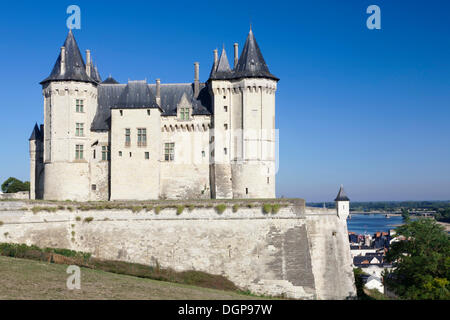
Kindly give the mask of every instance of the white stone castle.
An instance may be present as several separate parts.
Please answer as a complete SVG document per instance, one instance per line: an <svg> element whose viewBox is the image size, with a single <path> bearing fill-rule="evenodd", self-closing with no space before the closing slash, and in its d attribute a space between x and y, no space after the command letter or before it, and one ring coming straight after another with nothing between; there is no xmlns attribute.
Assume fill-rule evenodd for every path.
<svg viewBox="0 0 450 320"><path fill-rule="evenodd" d="M238 43L234 43L234 69L230 68L224 48L219 59L217 50L214 50L214 63L208 80L204 84L199 81L199 64L195 63L194 83L164 84L158 78L153 85L143 81L130 81L121 85L110 76L103 83L91 59L90 51L86 49L86 64L84 61L72 32L68 34L51 74L41 82L44 96L44 124L39 127L35 125L30 139L30 197L34 199L90 201L101 200L119 200L233 198L275 198L275 96L278 79L270 73L251 29L239 58Z"/></svg>

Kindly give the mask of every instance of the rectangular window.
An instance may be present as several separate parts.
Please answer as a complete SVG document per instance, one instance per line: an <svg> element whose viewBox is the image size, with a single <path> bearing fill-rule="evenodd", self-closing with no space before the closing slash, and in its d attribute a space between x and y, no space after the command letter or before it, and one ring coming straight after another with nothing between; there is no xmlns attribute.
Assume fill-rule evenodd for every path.
<svg viewBox="0 0 450 320"><path fill-rule="evenodd" d="M228 130L228 124L224 124L224 129L227 130Z"/></svg>
<svg viewBox="0 0 450 320"><path fill-rule="evenodd" d="M267 184L270 184L270 180L268 176L267 179Z"/></svg>
<svg viewBox="0 0 450 320"><path fill-rule="evenodd" d="M125 131L125 146L130 146L131 142L131 132L129 128L126 128Z"/></svg>
<svg viewBox="0 0 450 320"><path fill-rule="evenodd" d="M164 153L165 159L165 161L173 161L174 159L174 143L165 143Z"/></svg>
<svg viewBox="0 0 450 320"><path fill-rule="evenodd" d="M118 153L120 158L121 156L122 158L122 151L119 151Z"/></svg>
<svg viewBox="0 0 450 320"><path fill-rule="evenodd" d="M147 115L150 116L151 115L150 110L149 108L147 111Z"/></svg>
<svg viewBox="0 0 450 320"><path fill-rule="evenodd" d="M205 151L202 151L202 157L205 157Z"/></svg>
<svg viewBox="0 0 450 320"><path fill-rule="evenodd" d="M75 135L78 136L83 137L84 135L84 123L76 123L76 128Z"/></svg>
<svg viewBox="0 0 450 320"><path fill-rule="evenodd" d="M84 100L80 99L76 99L76 112L81 113L85 112L84 111Z"/></svg>
<svg viewBox="0 0 450 320"><path fill-rule="evenodd" d="M224 154L227 155L227 148L224 148Z"/></svg>
<svg viewBox="0 0 450 320"><path fill-rule="evenodd" d="M228 107L226 106L224 106L224 112L227 112L228 111Z"/></svg>
<svg viewBox="0 0 450 320"><path fill-rule="evenodd" d="M94 192L96 189L96 185L94 184L93 183L91 187Z"/></svg>
<svg viewBox="0 0 450 320"><path fill-rule="evenodd" d="M108 158L108 151L107 146L102 146L102 161L106 161Z"/></svg>
<svg viewBox="0 0 450 320"><path fill-rule="evenodd" d="M181 108L180 111L180 116L181 120L189 120L189 108Z"/></svg>
<svg viewBox="0 0 450 320"><path fill-rule="evenodd" d="M76 160L80 160L84 159L83 150L84 145L78 144L76 145L75 156Z"/></svg>
<svg viewBox="0 0 450 320"><path fill-rule="evenodd" d="M248 188L246 188L246 194L248 194Z"/></svg>
<svg viewBox="0 0 450 320"><path fill-rule="evenodd" d="M149 152L145 152L145 159L148 160L149 158Z"/></svg>
<svg viewBox="0 0 450 320"><path fill-rule="evenodd" d="M145 128L138 128L138 146L145 146L147 145L147 141L146 130Z"/></svg>
<svg viewBox="0 0 450 320"><path fill-rule="evenodd" d="M93 153L93 159L96 159L96 151L94 148Z"/></svg>

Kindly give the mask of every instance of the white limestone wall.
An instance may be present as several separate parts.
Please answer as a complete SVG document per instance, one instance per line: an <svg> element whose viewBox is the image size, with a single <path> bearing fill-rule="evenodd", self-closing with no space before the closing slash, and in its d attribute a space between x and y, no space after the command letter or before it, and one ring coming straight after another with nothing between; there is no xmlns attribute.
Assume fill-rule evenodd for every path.
<svg viewBox="0 0 450 320"><path fill-rule="evenodd" d="M160 167L159 169L161 146L161 113L160 109L111 109L111 200L137 200L158 199L159 195L160 177ZM138 128L146 128L147 140L146 146L138 146ZM130 129L131 144L128 147L125 143L125 131L126 127ZM149 152L149 159L145 159L145 152Z"/></svg>
<svg viewBox="0 0 450 320"><path fill-rule="evenodd" d="M41 247L58 247L93 253L96 257L154 265L158 263L162 268L172 268L179 271L188 270L197 270L224 275L240 287L259 294L280 295L302 299L344 299L354 294L353 274L347 266L348 244L343 239L347 237L345 225L334 215L303 215L300 207L291 206L283 208L276 214L263 214L260 207L248 208L241 207L237 213L228 208L223 214L217 214L213 208L197 208L191 212L186 210L178 216L174 209L164 209L158 214L143 211L136 213L126 210L96 211L58 211L54 213L23 211L24 203L0 203L0 242L35 244ZM94 217L92 222L82 222L85 217Z"/></svg>
<svg viewBox="0 0 450 320"><path fill-rule="evenodd" d="M312 268L316 282L316 289L318 293L317 299L334 299L337 297L355 297L356 293L356 289L354 284L353 267L348 236L347 225L346 220L338 217L335 210L333 213L324 213L322 208L317 209L309 208L306 212L306 216L308 235L310 240L312 264Z"/></svg>
<svg viewBox="0 0 450 320"><path fill-rule="evenodd" d="M210 158L209 136L210 116L205 116L196 115L191 117L189 121L184 121L174 116L165 116L161 118L160 167L160 198L165 199L187 199L210 198L209 162ZM164 157L164 147L165 143L174 143L174 161L166 161Z"/></svg>

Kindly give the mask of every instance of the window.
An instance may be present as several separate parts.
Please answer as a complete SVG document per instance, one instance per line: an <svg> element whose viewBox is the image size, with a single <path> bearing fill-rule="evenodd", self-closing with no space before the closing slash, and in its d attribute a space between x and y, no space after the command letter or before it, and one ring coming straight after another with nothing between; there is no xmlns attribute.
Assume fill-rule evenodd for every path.
<svg viewBox="0 0 450 320"><path fill-rule="evenodd" d="M121 158L122 156L122 151L119 151L118 153Z"/></svg>
<svg viewBox="0 0 450 320"><path fill-rule="evenodd" d="M96 189L96 185L94 184L93 183L91 187L94 192Z"/></svg>
<svg viewBox="0 0 450 320"><path fill-rule="evenodd" d="M129 156L132 157L132 152L129 152Z"/></svg>
<svg viewBox="0 0 450 320"><path fill-rule="evenodd" d="M224 154L227 155L227 148L224 148Z"/></svg>
<svg viewBox="0 0 450 320"><path fill-rule="evenodd" d="M75 156L76 160L80 160L84 159L83 152L83 145L79 144L76 145Z"/></svg>
<svg viewBox="0 0 450 320"><path fill-rule="evenodd" d="M150 114L150 109L147 110L147 115L150 116L151 112Z"/></svg>
<svg viewBox="0 0 450 320"><path fill-rule="evenodd" d="M228 107L226 106L224 106L224 112L227 112L228 111Z"/></svg>
<svg viewBox="0 0 450 320"><path fill-rule="evenodd" d="M93 159L96 159L96 151L94 148L93 153Z"/></svg>
<svg viewBox="0 0 450 320"><path fill-rule="evenodd" d="M248 188L246 188L246 194L248 194Z"/></svg>
<svg viewBox="0 0 450 320"><path fill-rule="evenodd" d="M84 135L84 123L76 123L76 128L75 135L78 136L83 137Z"/></svg>
<svg viewBox="0 0 450 320"><path fill-rule="evenodd" d="M123 110L118 111L120 112L120 116L123 116Z"/></svg>
<svg viewBox="0 0 450 320"><path fill-rule="evenodd" d="M267 179L267 184L270 184L270 181L268 176Z"/></svg>
<svg viewBox="0 0 450 320"><path fill-rule="evenodd" d="M85 112L84 111L84 100L80 99L76 99L76 112L81 113Z"/></svg>
<svg viewBox="0 0 450 320"><path fill-rule="evenodd" d="M224 94L223 98L226 99L226 96Z"/></svg>
<svg viewBox="0 0 450 320"><path fill-rule="evenodd" d="M145 152L145 159L148 160L149 158L149 152Z"/></svg>
<svg viewBox="0 0 450 320"><path fill-rule="evenodd" d="M130 146L131 143L130 130L131 129L127 128L125 130L125 146Z"/></svg>
<svg viewBox="0 0 450 320"><path fill-rule="evenodd" d="M165 143L164 153L165 159L165 161L173 161L174 159L174 143Z"/></svg>
<svg viewBox="0 0 450 320"><path fill-rule="evenodd" d="M146 133L146 129L144 128L138 128L138 146L146 146L147 144Z"/></svg>
<svg viewBox="0 0 450 320"><path fill-rule="evenodd" d="M110 160L109 159L109 147L107 146L102 146L102 161Z"/></svg>
<svg viewBox="0 0 450 320"><path fill-rule="evenodd" d="M202 151L202 157L205 157L205 151Z"/></svg>
<svg viewBox="0 0 450 320"><path fill-rule="evenodd" d="M180 108L180 119L183 120L189 120L189 108Z"/></svg>
<svg viewBox="0 0 450 320"><path fill-rule="evenodd" d="M228 130L228 124L224 124L224 129L227 130Z"/></svg>

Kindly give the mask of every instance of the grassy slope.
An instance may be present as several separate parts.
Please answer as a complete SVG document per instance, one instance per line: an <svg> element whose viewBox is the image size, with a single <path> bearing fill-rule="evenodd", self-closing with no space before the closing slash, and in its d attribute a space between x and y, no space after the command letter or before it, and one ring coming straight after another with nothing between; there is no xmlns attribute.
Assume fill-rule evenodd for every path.
<svg viewBox="0 0 450 320"><path fill-rule="evenodd" d="M0 256L0 299L205 299L209 300L218 299L253 299L253 297L230 292L183 285L105 272L96 270L81 268L81 290L67 290L66 282L69 275L65 272L68 266Z"/></svg>

